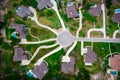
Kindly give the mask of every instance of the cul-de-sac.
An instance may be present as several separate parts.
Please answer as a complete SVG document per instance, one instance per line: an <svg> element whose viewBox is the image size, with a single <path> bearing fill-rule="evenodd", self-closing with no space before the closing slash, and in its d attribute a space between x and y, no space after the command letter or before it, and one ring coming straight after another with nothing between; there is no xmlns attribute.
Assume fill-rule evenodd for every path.
<svg viewBox="0 0 120 80"><path fill-rule="evenodd" d="M120 0L0 0L0 80L120 80Z"/></svg>

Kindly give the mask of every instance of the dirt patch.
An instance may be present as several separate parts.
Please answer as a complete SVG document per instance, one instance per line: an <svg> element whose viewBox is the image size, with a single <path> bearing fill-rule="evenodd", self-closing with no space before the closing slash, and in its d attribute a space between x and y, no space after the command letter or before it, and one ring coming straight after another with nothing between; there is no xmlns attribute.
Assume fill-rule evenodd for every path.
<svg viewBox="0 0 120 80"><path fill-rule="evenodd" d="M90 37L97 38L103 38L103 33L99 31L93 31L92 33L91 31Z"/></svg>

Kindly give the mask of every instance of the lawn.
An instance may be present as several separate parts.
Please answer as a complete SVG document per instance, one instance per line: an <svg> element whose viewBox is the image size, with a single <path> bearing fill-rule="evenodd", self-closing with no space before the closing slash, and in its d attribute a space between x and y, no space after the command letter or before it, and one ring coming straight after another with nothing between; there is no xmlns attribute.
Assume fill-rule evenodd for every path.
<svg viewBox="0 0 120 80"><path fill-rule="evenodd" d="M98 59L97 60L92 66L88 66L84 67L92 74L95 74L101 72L102 70L100 66L100 63Z"/></svg>
<svg viewBox="0 0 120 80"><path fill-rule="evenodd" d="M110 53L109 48L109 43L93 43L93 49L96 53L98 56L99 57L102 59L103 59Z"/></svg>
<svg viewBox="0 0 120 80"><path fill-rule="evenodd" d="M120 54L120 43L111 43L110 45L111 51L112 53L117 52L119 52Z"/></svg>
<svg viewBox="0 0 120 80"><path fill-rule="evenodd" d="M11 29L7 27L5 28L6 38L8 40L12 39L11 38L12 31L13 32L16 30L12 29Z"/></svg>
<svg viewBox="0 0 120 80"><path fill-rule="evenodd" d="M54 10L50 9L45 9L43 10L38 12L38 18L39 22L46 25L52 27L50 28L58 29L62 27L59 19L57 16L56 12Z"/></svg>
<svg viewBox="0 0 120 80"><path fill-rule="evenodd" d="M91 44L93 43L89 42L84 42L84 48L86 48L88 46L93 46Z"/></svg>

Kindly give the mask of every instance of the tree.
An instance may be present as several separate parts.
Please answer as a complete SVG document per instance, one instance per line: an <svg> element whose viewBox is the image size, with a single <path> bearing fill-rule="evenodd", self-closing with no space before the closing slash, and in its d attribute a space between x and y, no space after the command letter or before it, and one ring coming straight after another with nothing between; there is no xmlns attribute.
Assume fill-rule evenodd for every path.
<svg viewBox="0 0 120 80"><path fill-rule="evenodd" d="M90 76L88 71L84 68L80 68L79 71L77 78L77 80L90 80Z"/></svg>
<svg viewBox="0 0 120 80"><path fill-rule="evenodd" d="M52 16L53 14L54 13L50 10L48 10L46 14L48 15L46 16Z"/></svg>

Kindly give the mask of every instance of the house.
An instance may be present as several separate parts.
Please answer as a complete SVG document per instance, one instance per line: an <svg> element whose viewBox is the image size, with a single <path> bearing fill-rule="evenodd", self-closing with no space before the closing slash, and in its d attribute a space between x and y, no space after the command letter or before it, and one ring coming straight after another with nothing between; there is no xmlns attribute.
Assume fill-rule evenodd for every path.
<svg viewBox="0 0 120 80"><path fill-rule="evenodd" d="M73 2L68 2L67 5L66 9L67 17L68 18L75 18L79 17L78 13L75 6L74 6Z"/></svg>
<svg viewBox="0 0 120 80"><path fill-rule="evenodd" d="M114 70L120 71L120 54L117 54L112 57L109 57L109 66Z"/></svg>
<svg viewBox="0 0 120 80"><path fill-rule="evenodd" d="M43 61L40 65L36 65L32 71L31 71L36 77L37 78L41 80L47 73L48 71L47 63Z"/></svg>
<svg viewBox="0 0 120 80"><path fill-rule="evenodd" d="M90 8L89 11L90 14L95 17L99 16L101 13L101 5L100 4L96 4Z"/></svg>
<svg viewBox="0 0 120 80"><path fill-rule="evenodd" d="M37 4L38 8L38 9L43 10L43 9L48 7L49 8L53 7L53 5L51 1L52 0L37 0L38 6Z"/></svg>
<svg viewBox="0 0 120 80"><path fill-rule="evenodd" d="M26 37L26 31L25 33L26 30L25 25L21 24L11 24L10 27L16 30L16 33L17 31L20 35L19 36L20 39L25 39Z"/></svg>
<svg viewBox="0 0 120 80"><path fill-rule="evenodd" d="M120 25L120 9L116 9L114 12L114 15L112 17L113 22L119 23Z"/></svg>
<svg viewBox="0 0 120 80"><path fill-rule="evenodd" d="M30 9L23 5L21 5L21 6L16 8L17 15L22 18L30 16L32 13L30 10Z"/></svg>
<svg viewBox="0 0 120 80"><path fill-rule="evenodd" d="M75 59L75 57L70 57L70 62L66 63L68 62L62 62L61 68L62 72L64 72L66 74L70 72L74 72Z"/></svg>
<svg viewBox="0 0 120 80"><path fill-rule="evenodd" d="M96 53L92 51L92 47L90 46L88 46L87 49L87 53L84 54L84 59L85 65L89 65L88 66L93 64L97 59L97 57Z"/></svg>
<svg viewBox="0 0 120 80"><path fill-rule="evenodd" d="M28 59L28 57L25 53L25 50L21 47L16 47L15 46L14 51L13 61L20 61Z"/></svg>

